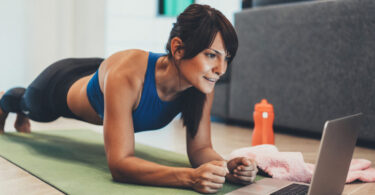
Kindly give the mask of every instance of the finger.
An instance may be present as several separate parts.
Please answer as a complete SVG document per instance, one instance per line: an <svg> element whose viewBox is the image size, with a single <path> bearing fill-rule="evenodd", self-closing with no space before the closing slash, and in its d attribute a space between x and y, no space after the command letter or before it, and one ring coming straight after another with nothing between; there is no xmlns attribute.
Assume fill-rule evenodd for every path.
<svg viewBox="0 0 375 195"><path fill-rule="evenodd" d="M225 183L225 177L223 176L212 175L209 179L208 177L208 180L214 183L221 184Z"/></svg>
<svg viewBox="0 0 375 195"><path fill-rule="evenodd" d="M250 182L250 183L254 183L256 178L256 175L255 175L251 177Z"/></svg>
<svg viewBox="0 0 375 195"><path fill-rule="evenodd" d="M256 168L252 165L247 166L242 165L238 166L235 170L242 171L251 171L255 169Z"/></svg>
<svg viewBox="0 0 375 195"><path fill-rule="evenodd" d="M202 193L206 193L204 194L211 193L209 194L215 193L219 191L218 189L214 189L207 186L203 187L202 188L200 191Z"/></svg>
<svg viewBox="0 0 375 195"><path fill-rule="evenodd" d="M240 176L235 174L234 177L238 179L238 181L239 179L241 183L246 184L252 183L254 182L256 177L254 176L250 177L244 176Z"/></svg>
<svg viewBox="0 0 375 195"><path fill-rule="evenodd" d="M218 191L218 189L212 189L210 188L203 193L206 193L211 194L219 192Z"/></svg>
<svg viewBox="0 0 375 195"><path fill-rule="evenodd" d="M245 182L249 183L248 182L252 183L254 182L256 178L256 174L252 174L252 176L246 176L236 175L235 177L240 180L244 182Z"/></svg>
<svg viewBox="0 0 375 195"><path fill-rule="evenodd" d="M227 173L227 172L226 168L215 166L213 167L211 167L210 170L211 174L217 176L221 177L225 177Z"/></svg>
<svg viewBox="0 0 375 195"><path fill-rule="evenodd" d="M234 175L246 177L250 177L255 178L257 176L256 172L251 172L243 173L239 172L241 173L237 173Z"/></svg>
<svg viewBox="0 0 375 195"><path fill-rule="evenodd" d="M204 185L207 187L215 190L221 189L223 186L223 184L221 183L217 183L206 181L208 182Z"/></svg>
<svg viewBox="0 0 375 195"><path fill-rule="evenodd" d="M225 161L211 161L210 163L221 167L225 168L226 173L230 173L229 172L227 165L227 162Z"/></svg>
<svg viewBox="0 0 375 195"><path fill-rule="evenodd" d="M210 166L211 170L212 173L219 176L224 176L229 173L229 171L227 167L226 166L226 162L224 161L219 162L217 161L212 161L212 163L209 163L213 166Z"/></svg>
<svg viewBox="0 0 375 195"><path fill-rule="evenodd" d="M230 163L238 165L238 164L242 164L242 160L247 158L243 157L238 157L236 158L235 158L231 160L230 159Z"/></svg>
<svg viewBox="0 0 375 195"><path fill-rule="evenodd" d="M251 183L255 182L256 177L256 173L255 175L251 177Z"/></svg>
<svg viewBox="0 0 375 195"><path fill-rule="evenodd" d="M245 181L251 181L251 177L247 176L243 176L236 174L234 174L235 177L240 180Z"/></svg>
<svg viewBox="0 0 375 195"><path fill-rule="evenodd" d="M228 160L228 168L231 172L239 166L243 164L242 161L242 160L247 158L242 157L238 157L233 159L232 158L229 162Z"/></svg>
<svg viewBox="0 0 375 195"><path fill-rule="evenodd" d="M239 170L257 170L257 166L254 162L254 165L253 163L251 164L246 166L244 165L240 165L236 168Z"/></svg>
<svg viewBox="0 0 375 195"><path fill-rule="evenodd" d="M252 176L257 175L258 171L259 170L252 170L250 171L235 171L236 174L241 175L248 176Z"/></svg>
<svg viewBox="0 0 375 195"><path fill-rule="evenodd" d="M214 193L218 192L218 189L213 189L209 187L204 187L202 191L202 193Z"/></svg>
<svg viewBox="0 0 375 195"><path fill-rule="evenodd" d="M234 173L240 176L246 176L250 177L256 175L257 172L255 171L250 170L252 171L239 171L235 170Z"/></svg>
<svg viewBox="0 0 375 195"><path fill-rule="evenodd" d="M251 160L247 158L242 158L242 161L241 161L243 165L248 166L252 164Z"/></svg>

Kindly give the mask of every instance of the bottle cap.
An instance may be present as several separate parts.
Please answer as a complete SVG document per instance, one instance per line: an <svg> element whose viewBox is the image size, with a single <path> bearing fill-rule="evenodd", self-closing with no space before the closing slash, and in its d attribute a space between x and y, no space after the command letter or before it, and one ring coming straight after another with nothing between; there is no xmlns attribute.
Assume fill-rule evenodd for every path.
<svg viewBox="0 0 375 195"><path fill-rule="evenodd" d="M255 111L264 112L272 113L274 112L273 109L273 105L269 103L268 102L266 99L262 99L260 103L256 103L255 106Z"/></svg>

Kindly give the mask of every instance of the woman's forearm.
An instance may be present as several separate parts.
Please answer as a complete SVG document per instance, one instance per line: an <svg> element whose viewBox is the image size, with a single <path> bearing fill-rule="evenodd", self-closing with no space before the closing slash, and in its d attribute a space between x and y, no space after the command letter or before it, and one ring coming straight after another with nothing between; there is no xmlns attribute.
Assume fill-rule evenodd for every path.
<svg viewBox="0 0 375 195"><path fill-rule="evenodd" d="M223 161L224 159L214 150L210 147L205 147L190 153L189 154L189 158L190 162L193 167L198 167L203 164L214 160Z"/></svg>
<svg viewBox="0 0 375 195"><path fill-rule="evenodd" d="M193 170L192 168L176 167L170 167L158 164L151 162L135 157L126 157L115 164L111 168L112 175L115 180L121 182L142 184L149 185L159 186L180 187L190 188L192 185L192 179L191 177Z"/></svg>

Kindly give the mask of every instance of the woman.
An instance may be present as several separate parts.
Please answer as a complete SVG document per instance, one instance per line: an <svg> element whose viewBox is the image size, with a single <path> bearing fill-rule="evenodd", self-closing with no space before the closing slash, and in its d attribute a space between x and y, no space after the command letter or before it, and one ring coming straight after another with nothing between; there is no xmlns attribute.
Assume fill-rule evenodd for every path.
<svg viewBox="0 0 375 195"><path fill-rule="evenodd" d="M226 179L232 183L248 184L254 181L257 171L255 163L251 160L246 158L237 158L227 162L213 150L210 135L210 114L213 98L215 82L226 72L227 67L235 56L238 45L237 36L233 27L221 12L206 5L192 4L179 15L173 27L166 47L167 51L166 55L138 50L127 50L116 53L104 60L99 58L81 59L67 59L59 61L50 66L35 79L26 90L22 88L14 88L6 92L0 100L0 131L3 131L5 120L8 113L13 112L17 113L15 128L21 132L30 132L29 118L36 121L48 122L56 119L61 116L73 118L95 124L102 124L104 129L104 141L107 160L113 179L117 181L150 185L191 188L201 193L213 193L219 191ZM134 132L157 129L166 126L179 112L187 129L187 151L190 162L193 168L171 167L161 165L138 158L134 156Z"/></svg>

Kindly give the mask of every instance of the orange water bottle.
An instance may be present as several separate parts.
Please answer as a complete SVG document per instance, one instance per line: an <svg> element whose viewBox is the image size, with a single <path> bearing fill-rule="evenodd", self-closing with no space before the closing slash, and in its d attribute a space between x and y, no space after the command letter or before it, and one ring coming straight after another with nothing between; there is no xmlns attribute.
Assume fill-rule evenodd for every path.
<svg viewBox="0 0 375 195"><path fill-rule="evenodd" d="M255 109L253 114L254 122L254 126L252 138L252 146L264 144L274 144L274 135L273 128L274 114L273 105L268 103L266 99L262 99L260 103L255 104Z"/></svg>

